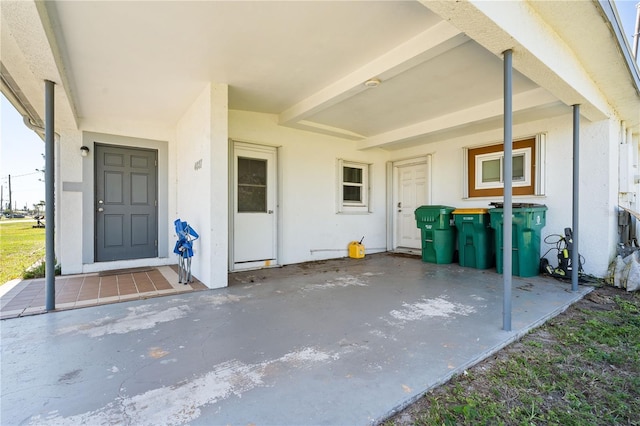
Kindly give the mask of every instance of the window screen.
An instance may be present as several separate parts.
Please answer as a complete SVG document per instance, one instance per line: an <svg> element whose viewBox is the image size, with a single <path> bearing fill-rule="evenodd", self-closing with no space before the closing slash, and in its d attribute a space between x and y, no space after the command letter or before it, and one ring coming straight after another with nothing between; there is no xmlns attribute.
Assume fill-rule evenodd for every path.
<svg viewBox="0 0 640 426"><path fill-rule="evenodd" d="M238 212L267 212L267 161L260 159L244 158L240 157L238 160L238 185L237 189L238 199Z"/></svg>

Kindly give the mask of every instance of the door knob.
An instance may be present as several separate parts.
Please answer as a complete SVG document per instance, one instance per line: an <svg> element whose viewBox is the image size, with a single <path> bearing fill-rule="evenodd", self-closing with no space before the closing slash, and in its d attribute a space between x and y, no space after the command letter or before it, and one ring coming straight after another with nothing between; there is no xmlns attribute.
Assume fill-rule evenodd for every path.
<svg viewBox="0 0 640 426"><path fill-rule="evenodd" d="M98 207L98 212L103 212L104 210L101 206L99 209Z"/></svg>
<svg viewBox="0 0 640 426"><path fill-rule="evenodd" d="M273 214L273 210L268 210L268 214Z"/></svg>

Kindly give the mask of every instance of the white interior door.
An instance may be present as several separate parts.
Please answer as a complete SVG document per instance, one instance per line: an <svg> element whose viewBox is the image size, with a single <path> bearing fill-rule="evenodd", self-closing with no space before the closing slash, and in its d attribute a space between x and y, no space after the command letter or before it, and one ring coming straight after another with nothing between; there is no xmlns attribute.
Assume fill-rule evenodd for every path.
<svg viewBox="0 0 640 426"><path fill-rule="evenodd" d="M416 208L429 203L428 196L428 165L426 161L424 163L400 165L396 165L396 198L395 214L396 222L396 244L397 248L403 248L419 250L422 248L420 231L417 227L414 213Z"/></svg>
<svg viewBox="0 0 640 426"><path fill-rule="evenodd" d="M277 184L276 149L271 147L236 143L234 147L234 188L233 255L234 269L241 269L277 265L277 192Z"/></svg>

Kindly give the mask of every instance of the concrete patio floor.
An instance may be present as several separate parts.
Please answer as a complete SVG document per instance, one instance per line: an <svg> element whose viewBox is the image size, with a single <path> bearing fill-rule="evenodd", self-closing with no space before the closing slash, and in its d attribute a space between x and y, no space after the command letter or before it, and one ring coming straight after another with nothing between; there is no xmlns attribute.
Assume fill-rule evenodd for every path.
<svg viewBox="0 0 640 426"><path fill-rule="evenodd" d="M359 260L343 259L265 270L230 274L230 287L0 321L2 344L0 422L4 425L24 424L223 425L364 425L377 423L422 395L425 391L448 380L559 313L592 290L588 286L571 293L569 285L547 277L513 278L513 332L502 331L502 276L493 271L423 263L418 258L379 253Z"/></svg>

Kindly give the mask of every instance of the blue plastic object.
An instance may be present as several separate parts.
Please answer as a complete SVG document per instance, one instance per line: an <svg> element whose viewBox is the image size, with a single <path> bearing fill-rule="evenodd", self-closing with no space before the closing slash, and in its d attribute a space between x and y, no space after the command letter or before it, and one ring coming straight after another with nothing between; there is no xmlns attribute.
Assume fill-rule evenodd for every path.
<svg viewBox="0 0 640 426"><path fill-rule="evenodd" d="M191 270L191 258L194 254L193 249L193 242L199 238L198 234L194 229L189 226L187 222L179 219L174 221L175 230L178 238L174 248L174 253L179 256L179 283L184 282L186 284L192 281Z"/></svg>

